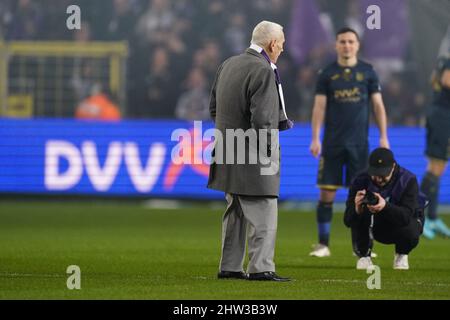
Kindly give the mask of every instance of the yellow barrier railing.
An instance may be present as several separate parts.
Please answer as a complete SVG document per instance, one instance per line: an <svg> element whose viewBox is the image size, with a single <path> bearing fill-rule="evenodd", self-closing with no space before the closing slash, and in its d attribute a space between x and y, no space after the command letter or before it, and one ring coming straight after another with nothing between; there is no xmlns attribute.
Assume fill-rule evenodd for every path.
<svg viewBox="0 0 450 320"><path fill-rule="evenodd" d="M7 95L8 85L8 60L7 53L5 47L5 46L1 41L0 43L0 115L5 113L6 109L7 102L7 98L8 94Z"/></svg>
<svg viewBox="0 0 450 320"><path fill-rule="evenodd" d="M124 42L97 42L79 43L67 41L50 42L44 41L37 42L31 41L20 41L16 42L11 42L5 45L10 53L14 55L49 56L78 56L101 57L108 55L113 54L123 57L127 57L128 53L128 45Z"/></svg>

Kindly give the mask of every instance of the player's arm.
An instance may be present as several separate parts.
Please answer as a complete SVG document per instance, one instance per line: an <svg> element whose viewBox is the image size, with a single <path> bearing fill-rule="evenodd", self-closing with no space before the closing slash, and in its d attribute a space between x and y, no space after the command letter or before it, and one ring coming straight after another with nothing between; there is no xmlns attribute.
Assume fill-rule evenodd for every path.
<svg viewBox="0 0 450 320"><path fill-rule="evenodd" d="M382 96L380 92L376 92L371 95L371 100L375 117L376 122L379 129L380 135L380 147L390 148L387 133L387 118L385 108L383 101Z"/></svg>
<svg viewBox="0 0 450 320"><path fill-rule="evenodd" d="M442 73L441 82L442 87L444 87L448 89L450 89L450 69L447 69Z"/></svg>
<svg viewBox="0 0 450 320"><path fill-rule="evenodd" d="M320 94L316 94L315 98L312 115L312 139L310 147L310 151L314 157L318 157L321 152L321 148L320 133L322 125L323 124L326 110L327 96Z"/></svg>

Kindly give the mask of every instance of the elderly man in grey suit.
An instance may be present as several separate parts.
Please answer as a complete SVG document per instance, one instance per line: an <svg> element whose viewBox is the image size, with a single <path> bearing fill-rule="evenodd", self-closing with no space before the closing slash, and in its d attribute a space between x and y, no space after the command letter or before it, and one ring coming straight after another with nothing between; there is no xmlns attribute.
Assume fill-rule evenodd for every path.
<svg viewBox="0 0 450 320"><path fill-rule="evenodd" d="M287 119L280 79L275 64L283 49L285 39L282 26L264 20L256 26L253 32L251 46L243 54L229 58L219 67L211 93L210 112L216 126L216 131L221 138L216 137L209 177L208 188L225 192L227 207L223 217L222 236L222 253L218 278L223 279L232 278L254 280L289 281L290 279L281 277L275 273L274 255L276 238L279 188L280 184L279 163L280 158L278 136L278 130L284 130L292 127L292 123ZM248 246L249 262L246 274L243 270L247 238Z"/></svg>

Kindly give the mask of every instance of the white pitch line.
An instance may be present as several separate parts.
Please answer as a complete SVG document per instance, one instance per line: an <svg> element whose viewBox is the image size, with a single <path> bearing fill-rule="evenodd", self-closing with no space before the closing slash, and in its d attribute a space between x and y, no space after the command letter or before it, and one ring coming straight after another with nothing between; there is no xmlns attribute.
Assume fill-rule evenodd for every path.
<svg viewBox="0 0 450 320"><path fill-rule="evenodd" d="M442 287L450 287L450 283L431 283L425 282L404 282L401 284L410 285L424 285ZM354 280L334 279L323 279L321 280L317 280L315 281L322 282L328 282L347 283L365 283L365 281L361 280Z"/></svg>

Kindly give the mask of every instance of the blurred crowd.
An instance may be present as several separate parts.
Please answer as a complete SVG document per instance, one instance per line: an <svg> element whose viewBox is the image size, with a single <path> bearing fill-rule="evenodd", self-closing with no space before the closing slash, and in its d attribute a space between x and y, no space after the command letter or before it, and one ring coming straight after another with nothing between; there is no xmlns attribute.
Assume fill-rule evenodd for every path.
<svg viewBox="0 0 450 320"><path fill-rule="evenodd" d="M389 0L389 17L384 17L384 21L393 21L386 24L380 37L366 30L367 6L381 0L342 0L338 1L314 0L118 0L107 1L76 0L1 0L0 5L0 40L71 40L82 43L93 41L128 41L130 50L128 62L126 118L159 118L208 119L209 90L217 68L221 62L229 56L243 52L249 45L252 29L260 20L270 20L285 26L286 48L278 63L283 83L288 111L291 118L304 122L310 122L317 71L334 58L334 32L345 24L361 32L363 44L361 56L375 65L381 79L390 124L415 125L421 124L425 110L427 88L419 88L414 79L418 76L412 67L408 35L407 0ZM74 3L81 7L82 28L78 31L70 31L65 27L67 18L66 8ZM74 78L73 83L74 90L82 90L86 84Z"/></svg>

